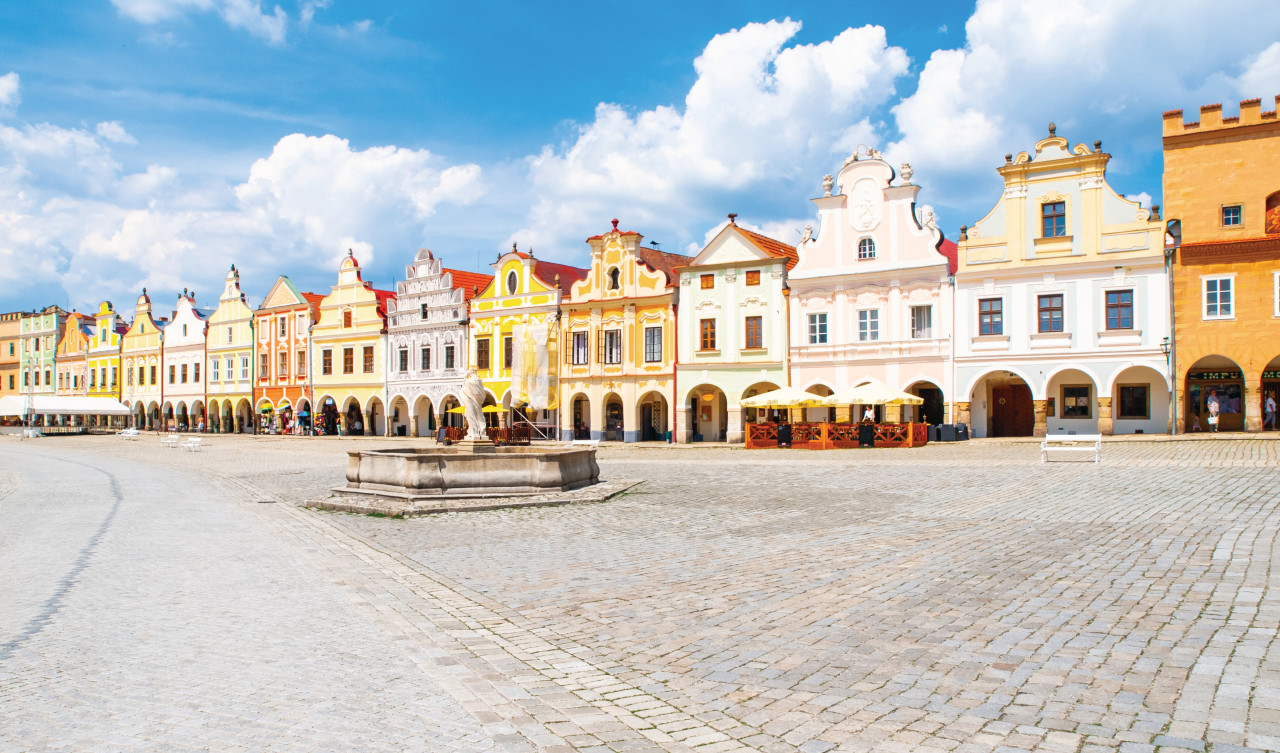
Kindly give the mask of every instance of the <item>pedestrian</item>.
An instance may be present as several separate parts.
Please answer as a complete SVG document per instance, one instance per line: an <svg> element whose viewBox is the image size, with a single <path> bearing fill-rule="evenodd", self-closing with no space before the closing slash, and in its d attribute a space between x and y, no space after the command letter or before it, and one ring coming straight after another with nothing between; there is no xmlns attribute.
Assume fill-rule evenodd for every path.
<svg viewBox="0 0 1280 753"><path fill-rule="evenodd" d="M1217 432L1219 420L1220 402L1216 390L1213 390L1206 401L1206 406L1209 413L1208 421L1211 432Z"/></svg>
<svg viewBox="0 0 1280 753"><path fill-rule="evenodd" d="M1264 403L1264 419L1263 428L1265 429L1269 423L1272 429L1277 429L1276 418L1276 414L1277 404L1274 398L1274 393L1268 393Z"/></svg>
<svg viewBox="0 0 1280 753"><path fill-rule="evenodd" d="M862 418L863 423L864 422L874 423L875 419L874 410L872 406L869 405L865 407Z"/></svg>

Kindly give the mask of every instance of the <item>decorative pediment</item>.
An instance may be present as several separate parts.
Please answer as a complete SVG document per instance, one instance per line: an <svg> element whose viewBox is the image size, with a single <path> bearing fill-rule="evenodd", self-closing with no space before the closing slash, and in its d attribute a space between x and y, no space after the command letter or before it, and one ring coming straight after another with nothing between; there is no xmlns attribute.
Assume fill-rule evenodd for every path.
<svg viewBox="0 0 1280 753"><path fill-rule="evenodd" d="M282 306L298 305L305 302L288 278L281 276L275 283L264 300L261 308L272 308Z"/></svg>
<svg viewBox="0 0 1280 753"><path fill-rule="evenodd" d="M767 308L767 302L763 299L757 296L749 296L740 303L740 307L745 308Z"/></svg>

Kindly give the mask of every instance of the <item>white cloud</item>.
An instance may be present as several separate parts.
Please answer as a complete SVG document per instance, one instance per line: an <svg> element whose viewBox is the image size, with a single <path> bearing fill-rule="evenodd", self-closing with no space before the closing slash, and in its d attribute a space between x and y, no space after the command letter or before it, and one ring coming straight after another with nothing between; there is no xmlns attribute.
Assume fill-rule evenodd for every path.
<svg viewBox="0 0 1280 753"><path fill-rule="evenodd" d="M137 140L125 130L123 126L118 121L100 122L96 128L97 134L103 138L112 142L132 145L137 144Z"/></svg>
<svg viewBox="0 0 1280 753"><path fill-rule="evenodd" d="M306 26L312 22L317 11L326 9L330 4L330 0L302 0L299 13L301 25Z"/></svg>
<svg viewBox="0 0 1280 753"><path fill-rule="evenodd" d="M887 149L895 159L912 162L931 196L976 216L957 219L976 219L995 199L974 191L976 175L998 190L995 169L1006 154L1030 149L1053 120L1060 135L1085 144L1102 137L1108 150L1122 158L1112 163L1112 173L1137 168L1122 157L1158 150L1160 112L1219 101L1232 80L1225 72L1240 70L1243 56L1265 47L1280 34L1280 16L1245 3L1221 5L1208 14L1199 0L1168 0L1156 14L1141 0L1064 0L1053 4L1025 3L1018 0L981 0L966 24L966 43L962 49L935 51L923 69L916 92L892 109L901 138ZM1241 78L1242 89L1253 75L1276 84L1280 45L1272 45ZM1231 44L1184 44L1184 40L1216 40L1231 39Z"/></svg>
<svg viewBox="0 0 1280 753"><path fill-rule="evenodd" d="M21 101L20 78L16 72L11 72L0 77L0 116L14 114Z"/></svg>
<svg viewBox="0 0 1280 753"><path fill-rule="evenodd" d="M1131 194L1125 195L1125 198L1130 201L1138 202L1142 206L1148 208L1152 207L1153 200L1152 195L1145 191L1135 194Z"/></svg>
<svg viewBox="0 0 1280 753"><path fill-rule="evenodd" d="M765 180L788 179L818 180L805 169L823 174L833 152L874 138L876 129L867 116L893 93L895 80L907 71L909 61L903 49L888 46L883 28L872 26L846 30L831 41L783 48L801 27L789 19L749 25L714 37L694 63L698 77L685 98L683 110L665 105L634 114L618 104L598 104L593 122L578 128L573 142L557 147L548 146L529 162L536 202L526 227L512 236L522 243L556 247L568 244L576 252L584 231L599 229L613 216L624 217L626 227L686 235L686 224L708 211L708 198L717 193L742 191Z"/></svg>
<svg viewBox="0 0 1280 753"><path fill-rule="evenodd" d="M1237 93L1244 99L1260 98L1271 102L1264 102L1264 109L1270 109L1276 95L1280 94L1280 42L1275 42L1258 54L1248 59L1245 70L1237 81Z"/></svg>
<svg viewBox="0 0 1280 753"><path fill-rule="evenodd" d="M230 27L244 30L273 44L281 44L286 36L288 17L278 4L269 12L264 11L260 0L111 0L121 14L145 25L152 25L179 17L191 12L206 12L215 11Z"/></svg>

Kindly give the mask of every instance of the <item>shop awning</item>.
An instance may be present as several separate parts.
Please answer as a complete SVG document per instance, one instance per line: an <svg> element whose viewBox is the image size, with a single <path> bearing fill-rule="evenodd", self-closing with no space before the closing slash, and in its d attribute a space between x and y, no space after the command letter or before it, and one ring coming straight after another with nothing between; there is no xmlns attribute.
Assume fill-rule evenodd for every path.
<svg viewBox="0 0 1280 753"><path fill-rule="evenodd" d="M70 396L10 396L0 397L0 416L49 415L93 415L126 416L131 414L130 408L114 398Z"/></svg>

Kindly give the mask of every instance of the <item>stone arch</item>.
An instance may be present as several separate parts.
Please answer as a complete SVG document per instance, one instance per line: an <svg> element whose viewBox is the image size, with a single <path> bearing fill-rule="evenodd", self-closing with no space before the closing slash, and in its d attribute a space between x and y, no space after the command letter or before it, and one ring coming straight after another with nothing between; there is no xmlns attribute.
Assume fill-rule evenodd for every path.
<svg viewBox="0 0 1280 753"><path fill-rule="evenodd" d="M945 417L946 396L944 390L935 382L926 378L917 378L900 391L922 398L926 402L917 406L901 406L902 420L920 422L934 425L944 423Z"/></svg>
<svg viewBox="0 0 1280 753"><path fill-rule="evenodd" d="M1112 434L1167 433L1171 424L1169 384L1167 375L1153 365L1129 362L1116 369L1109 384L1110 396L1110 416L1112 420Z"/></svg>
<svg viewBox="0 0 1280 753"><path fill-rule="evenodd" d="M688 417L685 441L724 441L728 434L728 402L726 393L718 385L704 382L687 391L685 407Z"/></svg>
<svg viewBox="0 0 1280 753"><path fill-rule="evenodd" d="M621 395L615 391L610 391L604 394L602 402L604 421L602 429L604 433L603 440L623 441L628 427L626 416L625 403Z"/></svg>
<svg viewBox="0 0 1280 753"><path fill-rule="evenodd" d="M591 405L589 396L584 392L577 392L569 399L568 408L565 419L569 422L564 431L568 436L562 437L567 440L575 439L592 439Z"/></svg>
<svg viewBox="0 0 1280 753"><path fill-rule="evenodd" d="M1217 431L1243 431L1250 419L1246 396L1245 372L1235 360L1219 354L1211 354L1198 359L1184 373L1183 398L1182 402L1185 430L1189 432L1202 431L1212 431L1214 426L1208 420L1211 413L1211 398L1216 398L1218 409ZM1258 416L1251 417L1256 425Z"/></svg>
<svg viewBox="0 0 1280 753"><path fill-rule="evenodd" d="M1100 386L1091 369L1073 365L1056 368L1045 381L1044 394L1047 434L1068 434L1073 432L1079 434L1110 433L1110 397L1100 395ZM1103 383L1109 389L1111 385Z"/></svg>
<svg viewBox="0 0 1280 753"><path fill-rule="evenodd" d="M817 408L804 408L793 411L793 416L800 416L799 420L805 422L820 422L824 421L833 422L837 420L837 407L819 407ZM820 381L816 381L805 387L804 391L813 394L826 397L834 394L834 389Z"/></svg>
<svg viewBox="0 0 1280 753"><path fill-rule="evenodd" d="M651 390L642 395L634 407L633 426L635 426L635 441L666 441L667 433L670 427L670 409L666 397L661 391Z"/></svg>
<svg viewBox="0 0 1280 753"><path fill-rule="evenodd" d="M412 434L417 435L413 430L413 423L409 400L405 395L397 394L389 397L387 408L387 416L388 434L408 436Z"/></svg>
<svg viewBox="0 0 1280 753"><path fill-rule="evenodd" d="M369 397L364 406L366 415L365 430L366 435L379 436L384 436L388 434L387 427L387 410L380 397L376 396Z"/></svg>
<svg viewBox="0 0 1280 753"><path fill-rule="evenodd" d="M1033 385L1019 369L1002 368L986 371L972 381L966 394L969 398L969 412L961 411L957 422L969 424L972 437L1019 436L1032 436L1035 432L1036 419L1033 392Z"/></svg>
<svg viewBox="0 0 1280 753"><path fill-rule="evenodd" d="M429 436L435 429L435 407L431 399L425 395L420 395L413 402L410 420L410 435L415 436Z"/></svg>
<svg viewBox="0 0 1280 753"><path fill-rule="evenodd" d="M767 408L739 408L739 419L741 436L745 438L747 425L755 423L764 423L777 422L785 413L785 409ZM779 385L771 381L761 381L750 385L739 394L733 398L733 405L737 406L745 399L779 389Z"/></svg>
<svg viewBox="0 0 1280 753"><path fill-rule="evenodd" d="M447 393L440 399L437 419L439 423L449 427L461 428L463 425L463 416L458 413L450 412L452 409L461 407L461 401L457 396L451 393Z"/></svg>
<svg viewBox="0 0 1280 753"><path fill-rule="evenodd" d="M342 402L340 414L342 422L342 433L349 436L356 435L363 435L367 429L363 412L363 407L358 399L353 395L348 395Z"/></svg>

